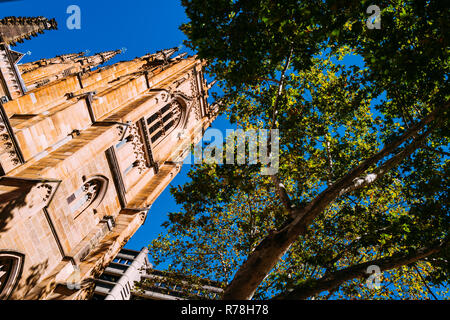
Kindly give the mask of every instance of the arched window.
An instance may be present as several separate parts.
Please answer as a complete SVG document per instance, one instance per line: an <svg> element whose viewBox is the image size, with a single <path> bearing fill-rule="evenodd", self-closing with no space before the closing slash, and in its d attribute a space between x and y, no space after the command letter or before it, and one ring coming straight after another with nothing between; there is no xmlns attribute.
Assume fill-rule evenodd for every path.
<svg viewBox="0 0 450 320"><path fill-rule="evenodd" d="M88 208L95 209L100 204L104 197L106 193L108 185L108 178L101 176L94 176L89 179L77 190L73 194L67 198L71 213L76 215L75 218L77 217Z"/></svg>
<svg viewBox="0 0 450 320"><path fill-rule="evenodd" d="M149 131L149 136L151 141L153 145L155 145L162 141L172 130L176 128L181 118L182 112L182 107L179 101L174 100L160 109L146 120Z"/></svg>
<svg viewBox="0 0 450 320"><path fill-rule="evenodd" d="M14 289L21 275L23 266L24 259L24 255L16 252L5 251L1 251L0 254L0 300L7 300Z"/></svg>

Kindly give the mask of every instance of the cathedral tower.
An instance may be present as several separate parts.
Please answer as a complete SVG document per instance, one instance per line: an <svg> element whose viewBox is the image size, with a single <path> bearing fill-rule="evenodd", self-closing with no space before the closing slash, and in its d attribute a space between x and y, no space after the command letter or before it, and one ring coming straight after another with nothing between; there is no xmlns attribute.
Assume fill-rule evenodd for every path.
<svg viewBox="0 0 450 320"><path fill-rule="evenodd" d="M215 117L216 109L206 102L208 86L203 77L203 62L194 57L174 56L176 49L169 49L105 67L97 67L121 52L117 51L105 52L86 57L84 53L72 53L17 66L19 54L12 51L10 45L34 34L56 27L54 21L43 18L21 18L19 25L16 18L0 19L1 48L5 48L6 58L0 54L0 128L0 299L83 299L87 297L92 286L89 280L101 273L145 220L151 205L180 170L181 162L187 154L191 143L198 141Z"/></svg>

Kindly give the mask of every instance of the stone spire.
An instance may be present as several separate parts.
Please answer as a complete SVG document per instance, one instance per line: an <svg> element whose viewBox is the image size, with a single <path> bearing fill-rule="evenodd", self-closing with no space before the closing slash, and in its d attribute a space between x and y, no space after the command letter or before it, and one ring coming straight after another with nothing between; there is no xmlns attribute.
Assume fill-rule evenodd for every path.
<svg viewBox="0 0 450 320"><path fill-rule="evenodd" d="M22 74L22 77L26 86L29 90L45 85L51 82L73 74L88 72L94 68L108 61L118 54L122 52L121 50L115 50L113 51L107 51L95 54L91 56L84 56L85 52L62 55L49 59L43 59L25 64L19 65L19 69Z"/></svg>
<svg viewBox="0 0 450 320"><path fill-rule="evenodd" d="M38 33L42 33L46 30L57 29L57 24L55 19L48 20L47 18L41 17L7 17L0 20L0 98L2 102L19 97L26 92L26 88L16 64L24 55L19 52L10 49L10 46L14 46L17 42L22 43L24 39L31 39L31 36L37 36Z"/></svg>
<svg viewBox="0 0 450 320"><path fill-rule="evenodd" d="M84 56L85 52L81 52L77 53L65 54L54 57L56 58L46 59L42 59L48 62L48 64L56 63L60 63L70 61L74 61L78 58Z"/></svg>
<svg viewBox="0 0 450 320"><path fill-rule="evenodd" d="M166 60L170 58L174 53L178 51L178 47L173 47L175 48L165 49L160 51L155 54L159 55L158 54L162 56L163 57L161 58Z"/></svg>
<svg viewBox="0 0 450 320"><path fill-rule="evenodd" d="M81 53L75 53L60 55L53 58L47 59L42 59L35 61L18 65L19 69L22 74L28 72L32 71L40 67L45 66L51 64L63 63L65 62L74 61L85 54L84 52L79 52Z"/></svg>
<svg viewBox="0 0 450 320"><path fill-rule="evenodd" d="M147 54L141 58L146 61L146 65L143 68L150 69L157 66L167 66L177 58L181 56L178 56L171 59L170 57L176 52L177 52L179 48L177 47L173 47L175 48L165 49L152 54Z"/></svg>
<svg viewBox="0 0 450 320"><path fill-rule="evenodd" d="M89 68L93 68L98 66L108 61L114 57L118 54L122 53L122 50L115 50L113 51L108 51L97 53L94 55L88 57L84 57L76 60L76 62L78 62L82 64L83 65L87 65L91 67Z"/></svg>
<svg viewBox="0 0 450 320"><path fill-rule="evenodd" d="M55 19L50 20L44 17L7 17L0 20L0 41L12 46L16 45L16 42L22 43L26 39L31 39L31 36L37 36L38 33L42 33L47 30L57 29L57 23Z"/></svg>
<svg viewBox="0 0 450 320"><path fill-rule="evenodd" d="M66 54L57 56L53 58L47 59L41 59L37 61L26 63L18 66L22 74L33 71L41 67L58 64L63 64L67 66L74 64L78 64L82 66L84 71L89 71L89 69L96 67L108 61L121 52L121 50L116 50L112 51L107 51L103 52L90 56L84 56L85 52Z"/></svg>

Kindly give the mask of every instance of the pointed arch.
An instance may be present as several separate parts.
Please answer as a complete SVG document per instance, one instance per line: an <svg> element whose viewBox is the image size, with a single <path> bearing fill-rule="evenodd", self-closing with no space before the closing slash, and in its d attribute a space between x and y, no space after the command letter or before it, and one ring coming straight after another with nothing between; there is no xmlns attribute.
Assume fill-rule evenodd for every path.
<svg viewBox="0 0 450 320"><path fill-rule="evenodd" d="M161 108L146 119L146 124L148 128L148 132L149 138L153 146L157 145L170 135L174 130L184 124L186 120L187 110L187 103L180 95L175 95L173 99L171 99L169 103L166 104Z"/></svg>
<svg viewBox="0 0 450 320"><path fill-rule="evenodd" d="M108 189L109 179L101 175L95 175L85 180L84 184L70 196L67 199L68 204L76 218L88 209L94 209L98 207L104 198Z"/></svg>
<svg viewBox="0 0 450 320"><path fill-rule="evenodd" d="M7 250L0 250L0 300L7 300L10 296L13 291L16 287L22 273L25 256L21 253Z"/></svg>

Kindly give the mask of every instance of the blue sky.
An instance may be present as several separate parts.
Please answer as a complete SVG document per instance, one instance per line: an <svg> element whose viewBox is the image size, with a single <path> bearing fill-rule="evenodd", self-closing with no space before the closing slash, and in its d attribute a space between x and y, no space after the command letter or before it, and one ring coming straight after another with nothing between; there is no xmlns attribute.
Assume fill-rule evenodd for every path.
<svg viewBox="0 0 450 320"><path fill-rule="evenodd" d="M22 1L0 2L0 18L7 16L43 16L49 18L55 18L58 23L58 30L50 30L12 48L24 53L31 52L22 59L22 63L56 56L61 54L87 51L91 54L103 51L126 48L125 52L111 60L109 64L124 60L129 60L147 53L181 45L185 37L178 27L187 20L180 0L150 1L141 0L123 1L108 1L102 0L88 1L22 0ZM168 212L177 210L177 206L167 187L153 205L144 224L130 240L125 247L138 250L147 245L163 230L161 223L165 221ZM69 30L65 21L72 15L67 13L67 8L71 5L78 5L81 11L81 30ZM180 172L172 182L172 185L182 184L187 181L187 176L190 166L185 164ZM213 127L225 128L229 126L227 121L222 117L214 122ZM184 47L180 50L192 53Z"/></svg>
<svg viewBox="0 0 450 320"><path fill-rule="evenodd" d="M0 18L7 16L43 16L56 19L58 23L58 30L52 30L19 44L12 49L25 53L30 53L23 58L21 62L27 62L69 53L74 53L88 50L90 54L108 50L125 49L123 53L108 63L115 63L122 60L129 60L150 52L155 52L162 49L180 46L185 38L179 27L187 18L179 0L166 0L162 1L148 0L115 1L97 0L57 0L20 0L7 2L0 0ZM160 224L165 221L168 212L178 210L175 202L167 187L153 205L144 224L124 247L137 250L149 244L163 229ZM66 20L70 17L66 9L71 5L78 5L81 10L81 30L69 30L66 25ZM172 182L172 186L185 183L190 166L184 165L180 172ZM232 126L222 117L214 122L213 126L224 131ZM352 56L345 59L342 63L363 66L363 61L358 57ZM193 53L182 47L182 51Z"/></svg>
<svg viewBox="0 0 450 320"><path fill-rule="evenodd" d="M43 16L56 19L58 23L58 30L51 30L18 45L12 49L25 53L32 53L24 57L21 62L35 61L44 58L50 58L61 54L87 51L91 54L103 51L121 49L126 48L125 52L107 63L111 64L123 60L129 60L150 52L155 52L162 49L180 46L187 37L178 29L182 23L187 22L187 18L179 0L168 0L162 1L150 0L114 1L99 0L91 1L83 0L71 1L61 0L57 1L51 0L21 0L9 2L0 2L0 17L9 16ZM154 203L144 224L129 241L125 247L138 250L147 245L163 230L161 223L165 221L168 212L177 210L177 206L167 187ZM70 5L78 5L81 11L81 29L70 30L67 26L66 21L72 15L66 11ZM190 165L183 165L181 171L172 182L172 185L182 184L187 181L187 175ZM231 128L230 123L221 116L213 123L213 127L220 128L224 134L226 128ZM346 63L361 64L362 61L357 61L353 55ZM192 52L183 47L181 51Z"/></svg>
<svg viewBox="0 0 450 320"><path fill-rule="evenodd" d="M38 1L30 0L22 0L10 2L0 2L0 16L14 15L19 16L44 16L48 18L56 18L58 25L58 30L48 31L17 46L23 52L31 51L33 55L26 57L27 61L39 59L43 57L51 57L64 53L78 52L88 50L92 53L108 50L127 48L126 52L116 59L126 60L165 48L169 48L180 45L185 37L177 27L187 19L179 0L153 1L138 0L126 1L112 1L98 0L94 1L78 0L65 1L43 0ZM81 10L81 30L69 30L65 24L70 15L65 12L70 5L78 5Z"/></svg>

